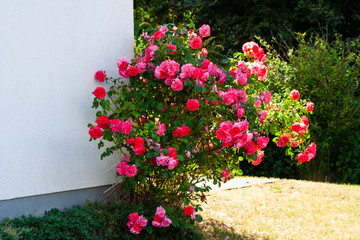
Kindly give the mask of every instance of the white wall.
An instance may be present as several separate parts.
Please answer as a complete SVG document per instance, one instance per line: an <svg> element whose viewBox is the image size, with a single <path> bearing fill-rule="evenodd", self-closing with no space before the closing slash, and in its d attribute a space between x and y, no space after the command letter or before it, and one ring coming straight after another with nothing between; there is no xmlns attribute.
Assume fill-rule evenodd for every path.
<svg viewBox="0 0 360 240"><path fill-rule="evenodd" d="M125 56L129 59L133 53L133 23L132 0L0 0L0 200L99 186L112 183L115 175L115 170L102 175L105 170L117 162L113 159L100 160L100 152L97 148L97 141L89 143L87 123L95 121L95 110L91 109L93 96L92 91L99 85L94 78L95 72L100 69L105 70L113 76L118 76L116 69L116 59Z"/></svg>

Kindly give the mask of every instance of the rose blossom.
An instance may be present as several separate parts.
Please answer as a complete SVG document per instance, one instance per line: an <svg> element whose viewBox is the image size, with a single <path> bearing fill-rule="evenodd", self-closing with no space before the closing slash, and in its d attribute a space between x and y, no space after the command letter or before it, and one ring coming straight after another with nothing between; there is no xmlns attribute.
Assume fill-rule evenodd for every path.
<svg viewBox="0 0 360 240"><path fill-rule="evenodd" d="M201 26L199 30L199 34L200 34L202 38L210 36L210 26L206 24L205 24Z"/></svg>
<svg viewBox="0 0 360 240"><path fill-rule="evenodd" d="M148 221L148 220L141 215L140 217L137 212L136 212L129 214L129 221L127 224L127 225L129 228L131 233L135 234L139 234L142 229L147 225Z"/></svg>
<svg viewBox="0 0 360 240"><path fill-rule="evenodd" d="M99 126L91 126L93 127L89 130L89 134L91 137L92 138L96 139L101 137L103 132Z"/></svg>
<svg viewBox="0 0 360 240"><path fill-rule="evenodd" d="M192 216L190 215L194 212L194 208L191 206L187 206L186 208L185 206L184 213L185 215Z"/></svg>
<svg viewBox="0 0 360 240"><path fill-rule="evenodd" d="M130 77L133 77L137 75L138 73L138 69L134 66L130 66L127 71L127 72Z"/></svg>
<svg viewBox="0 0 360 240"><path fill-rule="evenodd" d="M153 226L158 227L168 227L172 222L165 214L166 212L164 208L160 206L158 206L155 214L154 221L152 223Z"/></svg>
<svg viewBox="0 0 360 240"><path fill-rule="evenodd" d="M126 162L123 161L121 162L117 165L116 170L119 174L120 176L124 176L126 173L126 171L129 166Z"/></svg>
<svg viewBox="0 0 360 240"><path fill-rule="evenodd" d="M308 102L310 103L307 103L307 109L310 113L311 112L314 110L314 104L312 102Z"/></svg>
<svg viewBox="0 0 360 240"><path fill-rule="evenodd" d="M203 42L201 38L202 37L196 36L191 39L189 44L191 48L196 49L200 48L201 47Z"/></svg>
<svg viewBox="0 0 360 240"><path fill-rule="evenodd" d="M261 100L259 99L258 98L255 102L254 106L256 107L254 108L259 108L261 105Z"/></svg>
<svg viewBox="0 0 360 240"><path fill-rule="evenodd" d="M122 134L126 134L124 135L130 134L130 133L132 130L132 125L129 121L125 121L122 125Z"/></svg>
<svg viewBox="0 0 360 240"><path fill-rule="evenodd" d="M192 99L188 99L187 103L186 104L186 108L190 111L196 111L199 107L200 105L198 100Z"/></svg>
<svg viewBox="0 0 360 240"><path fill-rule="evenodd" d="M266 103L266 105L270 103L271 99L271 97L272 97L270 92L268 91L264 93L264 100L263 101L265 105Z"/></svg>
<svg viewBox="0 0 360 240"><path fill-rule="evenodd" d="M109 122L110 122L108 117L106 116L99 116L99 118L100 119L96 120L96 122L100 128L104 129L108 128Z"/></svg>
<svg viewBox="0 0 360 240"><path fill-rule="evenodd" d="M125 175L128 177L134 177L137 173L137 168L135 164L132 165L127 167L125 171Z"/></svg>
<svg viewBox="0 0 360 240"><path fill-rule="evenodd" d="M122 156L122 161L128 163L130 160L131 155L129 154L124 154L123 158Z"/></svg>
<svg viewBox="0 0 360 240"><path fill-rule="evenodd" d="M117 66L119 69L119 70L123 71L127 69L127 67L129 64L129 63L124 56L123 58L119 58L117 61Z"/></svg>
<svg viewBox="0 0 360 240"><path fill-rule="evenodd" d="M105 89L102 87L97 87L94 91L93 93L95 97L99 98L100 99L105 97L106 93Z"/></svg>
<svg viewBox="0 0 360 240"><path fill-rule="evenodd" d="M280 137L279 138L276 142L276 145L279 147L286 147L288 141L289 142L290 140L287 134L286 134Z"/></svg>
<svg viewBox="0 0 360 240"><path fill-rule="evenodd" d="M158 40L156 39L160 39L165 36L164 32L162 31L158 31L154 33L153 38L153 39Z"/></svg>
<svg viewBox="0 0 360 240"><path fill-rule="evenodd" d="M110 120L110 128L112 131L113 132L121 132L122 127L122 123L121 120L117 119L114 119Z"/></svg>
<svg viewBox="0 0 360 240"><path fill-rule="evenodd" d="M167 163L169 171L170 170L171 170L177 167L178 163L178 160L171 157L170 156L168 163Z"/></svg>
<svg viewBox="0 0 360 240"><path fill-rule="evenodd" d="M181 91L183 88L183 83L180 79L176 78L176 79L172 81L171 86L171 88L175 91Z"/></svg>
<svg viewBox="0 0 360 240"><path fill-rule="evenodd" d="M292 131L297 132L295 133L299 133L301 131L301 127L300 123L296 122L294 123L293 123L291 127Z"/></svg>
<svg viewBox="0 0 360 240"><path fill-rule="evenodd" d="M156 164L159 166L166 166L169 160L169 157L167 156L160 156L156 158Z"/></svg>
<svg viewBox="0 0 360 240"><path fill-rule="evenodd" d="M98 70L95 74L95 79L100 82L103 82L106 77L106 75L101 69L99 72Z"/></svg>
<svg viewBox="0 0 360 240"><path fill-rule="evenodd" d="M299 100L300 95L299 91L298 91L294 89L294 91L293 89L290 93L291 100Z"/></svg>
<svg viewBox="0 0 360 240"><path fill-rule="evenodd" d="M160 136L163 136L166 130L166 126L163 122L162 124L159 124L157 128L156 133L157 134Z"/></svg>
<svg viewBox="0 0 360 240"><path fill-rule="evenodd" d="M201 55L205 57L207 57L208 53L207 49L206 48L202 48L201 51Z"/></svg>
<svg viewBox="0 0 360 240"><path fill-rule="evenodd" d="M261 162L264 155L264 151L261 151L257 153L257 160L255 161L250 162L255 166L259 165Z"/></svg>
<svg viewBox="0 0 360 240"><path fill-rule="evenodd" d="M246 42L242 47L243 52L248 56L255 59L256 60L263 62L265 62L266 58L266 56L263 52L263 49L259 47L260 46L256 43L252 41L250 42Z"/></svg>

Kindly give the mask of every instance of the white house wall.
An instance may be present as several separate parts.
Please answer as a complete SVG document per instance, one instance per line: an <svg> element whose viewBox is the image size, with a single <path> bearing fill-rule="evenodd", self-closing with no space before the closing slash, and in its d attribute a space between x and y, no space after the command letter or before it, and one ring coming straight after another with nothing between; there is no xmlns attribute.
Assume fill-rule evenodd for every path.
<svg viewBox="0 0 360 240"><path fill-rule="evenodd" d="M0 201L38 195L107 185L113 182L115 174L114 170L103 173L117 162L116 158L100 160L100 152L97 148L97 141L90 143L87 124L95 121L95 110L91 109L93 96L92 91L98 86L106 86L95 82L94 75L97 70L102 69L114 76L118 76L116 69L116 59L125 56L129 59L133 54L133 25L132 0L0 0Z"/></svg>

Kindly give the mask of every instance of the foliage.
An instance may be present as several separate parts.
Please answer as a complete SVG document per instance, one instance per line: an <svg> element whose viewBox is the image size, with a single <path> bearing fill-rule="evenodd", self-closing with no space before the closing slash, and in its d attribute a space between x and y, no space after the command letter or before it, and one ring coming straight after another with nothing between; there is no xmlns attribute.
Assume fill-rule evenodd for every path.
<svg viewBox="0 0 360 240"><path fill-rule="evenodd" d="M126 225L130 213L135 211L153 217L155 213L151 207L131 204L110 204L112 205L88 202L85 207L75 206L62 212L55 208L47 212L41 217L30 216L11 219L6 219L0 223L0 238L4 240L27 239L47 239L140 239L201 239L201 236L192 229L183 224L180 220L177 227L171 225L167 228L156 228L148 225L142 235L137 237L130 233ZM182 215L173 211L172 216L173 220L175 215Z"/></svg>
<svg viewBox="0 0 360 240"><path fill-rule="evenodd" d="M269 165L274 166L275 162L280 159L287 163L282 165L278 172L283 172L286 177L300 176L305 179L338 182L359 183L359 146L360 142L359 135L359 78L360 74L359 65L360 61L359 56L359 41L342 41L340 37L335 41L330 43L323 38L310 36L306 39L304 34L299 34L297 38L299 42L298 48L288 50L288 60L284 60L264 41L260 41L271 54L268 54L269 74L267 83L269 88L273 91L274 95L282 93L294 88L299 89L303 98L311 100L315 106L314 114L308 116L312 123L309 128L312 132L312 140L318 143L318 157L305 166L294 168L293 164L279 155L275 158L264 158L264 161L269 161ZM244 172L257 175L250 169L244 169ZM279 176L277 172L271 171L271 176ZM287 171L290 175L286 176Z"/></svg>
<svg viewBox="0 0 360 240"><path fill-rule="evenodd" d="M135 32L138 33L138 25L143 22L150 22L153 26L170 22L177 24L186 22L189 23L191 18L198 27L204 23L211 24L214 34L217 38L217 44L222 45L224 49L221 54L227 53L229 50L235 52L240 49L242 43L251 40L255 40L255 35L260 36L269 42L275 37L278 41L288 47L296 46L297 42L292 32L322 33L329 36L330 40L335 38L336 33L342 34L346 38L354 38L359 37L360 27L360 6L353 1L347 0L343 1L333 0L328 1L320 0L303 0L299 1L291 0L266 1L248 0L198 0L194 1L184 0L137 0L134 2L135 22ZM284 57L287 52L280 52Z"/></svg>
<svg viewBox="0 0 360 240"><path fill-rule="evenodd" d="M313 132L313 139L318 140L323 139L319 143L319 158L307 166L306 174L311 179L343 182L351 179L358 182L359 164L359 125L359 110L360 106L359 93L360 59L359 55L360 51L360 41L354 41L345 42L339 39L330 43L319 37L305 41L304 35L299 35L299 47L290 58L290 64L296 69L294 81L290 84L301 91L304 97L312 100L316 106L316 110L313 115L308 118L314 123L309 127Z"/></svg>

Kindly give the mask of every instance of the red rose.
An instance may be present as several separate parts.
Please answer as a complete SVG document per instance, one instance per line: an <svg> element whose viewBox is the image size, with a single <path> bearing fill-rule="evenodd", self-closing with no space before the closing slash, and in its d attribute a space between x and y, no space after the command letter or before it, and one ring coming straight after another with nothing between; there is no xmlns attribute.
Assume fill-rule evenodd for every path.
<svg viewBox="0 0 360 240"><path fill-rule="evenodd" d="M195 209L191 206L187 206L186 208L185 206L184 213L186 215L191 216L193 214L194 210Z"/></svg>
<svg viewBox="0 0 360 240"><path fill-rule="evenodd" d="M177 153L176 149L172 147L168 147L167 151L168 150L171 152L167 153L167 156L169 156L173 158L176 158L177 157Z"/></svg>
<svg viewBox="0 0 360 240"><path fill-rule="evenodd" d="M310 113L311 112L314 110L314 104L312 102L308 102L310 103L307 103L307 109Z"/></svg>
<svg viewBox="0 0 360 240"><path fill-rule="evenodd" d="M134 177L137 173L137 168L135 164L130 166L126 169L125 174L128 178L129 177Z"/></svg>
<svg viewBox="0 0 360 240"><path fill-rule="evenodd" d="M135 222L138 218L138 213L136 212L132 213L129 215L129 219L132 223L136 223Z"/></svg>
<svg viewBox="0 0 360 240"><path fill-rule="evenodd" d="M134 148L140 148L144 146L144 142L143 138L139 137L138 136L135 140L134 144Z"/></svg>
<svg viewBox="0 0 360 240"><path fill-rule="evenodd" d="M131 77L136 76L138 73L138 69L134 66L130 66L127 71L128 75Z"/></svg>
<svg viewBox="0 0 360 240"><path fill-rule="evenodd" d="M186 104L186 108L190 111L196 111L199 107L200 105L198 100L193 99L189 99Z"/></svg>
<svg viewBox="0 0 360 240"><path fill-rule="evenodd" d="M104 129L108 128L109 122L110 122L108 117L106 116L99 116L99 119L95 122L97 123L99 127Z"/></svg>
<svg viewBox="0 0 360 240"><path fill-rule="evenodd" d="M157 215L155 215L154 220L155 221L159 223L163 222L162 221L162 217L161 217Z"/></svg>
<svg viewBox="0 0 360 240"><path fill-rule="evenodd" d="M294 124L293 123L291 127L292 131L293 131L297 133L299 133L301 131L301 127L300 123L296 122Z"/></svg>
<svg viewBox="0 0 360 240"><path fill-rule="evenodd" d="M106 93L105 89L102 87L98 87L94 90L93 94L96 95L94 96L100 99L105 97Z"/></svg>
<svg viewBox="0 0 360 240"><path fill-rule="evenodd" d="M298 100L300 96L300 93L296 90L295 89L291 91L290 94L291 100Z"/></svg>
<svg viewBox="0 0 360 240"><path fill-rule="evenodd" d="M99 126L93 126L89 131L89 133L92 138L96 139L101 137L103 132Z"/></svg>
<svg viewBox="0 0 360 240"><path fill-rule="evenodd" d="M164 37L165 34L161 31L158 31L154 33L153 38L153 39L157 40L155 39L162 39L160 38Z"/></svg>
<svg viewBox="0 0 360 240"><path fill-rule="evenodd" d="M98 70L95 74L95 79L99 81L99 82L103 82L106 77L106 75L101 69L99 72Z"/></svg>

